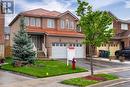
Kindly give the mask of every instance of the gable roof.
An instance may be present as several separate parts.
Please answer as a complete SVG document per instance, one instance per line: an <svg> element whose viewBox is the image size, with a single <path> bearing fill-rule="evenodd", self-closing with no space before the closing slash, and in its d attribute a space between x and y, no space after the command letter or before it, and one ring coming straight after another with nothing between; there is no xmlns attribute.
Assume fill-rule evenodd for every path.
<svg viewBox="0 0 130 87"><path fill-rule="evenodd" d="M69 14L76 20L78 20L78 18L73 14L69 11L67 9L67 11L59 15L59 17L61 17L67 14Z"/></svg>
<svg viewBox="0 0 130 87"><path fill-rule="evenodd" d="M64 15L66 14L70 14L75 20L78 20L78 18L69 11L67 11L63 13L61 13L57 11L51 11L40 8L36 9L35 9L23 12L19 13L13 20L9 25L10 27L21 15L25 16L36 17L42 17L55 18L59 18Z"/></svg>

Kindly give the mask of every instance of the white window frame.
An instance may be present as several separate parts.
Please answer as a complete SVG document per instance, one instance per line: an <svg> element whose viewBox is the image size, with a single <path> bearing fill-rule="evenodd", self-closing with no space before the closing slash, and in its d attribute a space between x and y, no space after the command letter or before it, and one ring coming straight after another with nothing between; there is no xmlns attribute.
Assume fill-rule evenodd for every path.
<svg viewBox="0 0 130 87"><path fill-rule="evenodd" d="M124 30L128 30L128 24L124 23L121 23L121 29Z"/></svg>
<svg viewBox="0 0 130 87"><path fill-rule="evenodd" d="M36 18L35 22L37 27L41 27L41 19L40 18Z"/></svg>
<svg viewBox="0 0 130 87"><path fill-rule="evenodd" d="M75 22L71 21L69 23L69 28L72 29L74 28L74 23Z"/></svg>
<svg viewBox="0 0 130 87"><path fill-rule="evenodd" d="M48 19L47 22L47 27L50 28L55 28L55 20L53 19Z"/></svg>
<svg viewBox="0 0 130 87"><path fill-rule="evenodd" d="M66 28L65 27L65 21L63 20L61 20L60 24L62 29Z"/></svg>
<svg viewBox="0 0 130 87"><path fill-rule="evenodd" d="M26 26L29 26L29 17L25 17L25 22Z"/></svg>
<svg viewBox="0 0 130 87"><path fill-rule="evenodd" d="M69 21L70 20L66 19L66 28L69 29L70 27L69 28L70 24Z"/></svg>
<svg viewBox="0 0 130 87"><path fill-rule="evenodd" d="M36 24L35 18L30 18L30 24L31 26L35 26Z"/></svg>
<svg viewBox="0 0 130 87"><path fill-rule="evenodd" d="M10 35L6 34L8 35L5 35L5 39L8 40L10 39Z"/></svg>

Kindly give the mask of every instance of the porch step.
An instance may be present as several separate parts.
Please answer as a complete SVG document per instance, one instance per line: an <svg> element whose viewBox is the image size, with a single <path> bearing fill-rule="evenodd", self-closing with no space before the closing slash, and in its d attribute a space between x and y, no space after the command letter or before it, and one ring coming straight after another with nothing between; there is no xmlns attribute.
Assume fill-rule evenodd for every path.
<svg viewBox="0 0 130 87"><path fill-rule="evenodd" d="M42 58L37 58L40 60L53 60L49 58L40 57Z"/></svg>

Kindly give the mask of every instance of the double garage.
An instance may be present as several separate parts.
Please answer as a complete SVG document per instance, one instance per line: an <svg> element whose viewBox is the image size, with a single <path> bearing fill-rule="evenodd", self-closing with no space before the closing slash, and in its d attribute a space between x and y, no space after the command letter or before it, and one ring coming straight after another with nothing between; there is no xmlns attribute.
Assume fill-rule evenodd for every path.
<svg viewBox="0 0 130 87"><path fill-rule="evenodd" d="M57 59L62 59L67 58L67 48L69 47L73 47L75 50L75 58L85 58L85 46L80 43L52 43L52 58Z"/></svg>

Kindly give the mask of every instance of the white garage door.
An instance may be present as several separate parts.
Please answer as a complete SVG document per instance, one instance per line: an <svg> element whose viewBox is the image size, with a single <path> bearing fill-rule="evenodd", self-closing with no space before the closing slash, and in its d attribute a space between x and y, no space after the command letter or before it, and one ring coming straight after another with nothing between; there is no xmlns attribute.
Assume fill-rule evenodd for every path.
<svg viewBox="0 0 130 87"><path fill-rule="evenodd" d="M83 45L79 44L76 45L78 46L75 46L76 51L75 52L76 58L85 58L84 55L85 51L84 53L84 49Z"/></svg>
<svg viewBox="0 0 130 87"><path fill-rule="evenodd" d="M58 59L59 57L59 59L64 58L68 57L67 56L67 49L66 44L60 43L53 43L52 46L52 58Z"/></svg>
<svg viewBox="0 0 130 87"><path fill-rule="evenodd" d="M67 47L70 46L74 46L75 48L75 52L76 50L75 54L75 58L84 58L84 46L80 44L73 44L59 43L53 43L52 46L52 58L56 59L60 59L67 58Z"/></svg>

